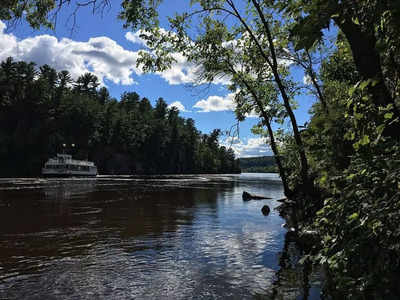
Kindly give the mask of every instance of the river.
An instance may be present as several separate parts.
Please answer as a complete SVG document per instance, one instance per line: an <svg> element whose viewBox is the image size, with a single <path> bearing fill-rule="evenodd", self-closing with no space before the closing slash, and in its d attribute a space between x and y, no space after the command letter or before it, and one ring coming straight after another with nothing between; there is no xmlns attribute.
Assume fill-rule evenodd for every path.
<svg viewBox="0 0 400 300"><path fill-rule="evenodd" d="M274 209L280 203L275 200L283 197L282 185L276 174L243 174L239 175L195 175L143 177L102 176L95 178L46 179L40 178L0 179L0 299L306 299L319 299L320 287L319 276L313 273L307 274L297 262L298 251L292 244L285 242L284 221ZM254 194L268 196L273 200L243 201L241 195L244 190ZM263 205L271 207L271 213L266 217L260 212Z"/></svg>

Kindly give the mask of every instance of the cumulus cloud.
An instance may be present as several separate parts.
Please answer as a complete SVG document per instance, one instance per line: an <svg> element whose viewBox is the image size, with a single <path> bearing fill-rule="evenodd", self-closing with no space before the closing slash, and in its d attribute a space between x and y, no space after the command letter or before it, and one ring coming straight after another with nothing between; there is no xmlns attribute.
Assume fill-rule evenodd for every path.
<svg viewBox="0 0 400 300"><path fill-rule="evenodd" d="M260 117L259 113L258 113L254 110L250 111L252 112L246 114L246 116L245 114L246 118L258 118Z"/></svg>
<svg viewBox="0 0 400 300"><path fill-rule="evenodd" d="M0 59L3 60L9 56L14 55L17 49L17 39L12 35L7 34L4 32L6 28L6 26L1 20L0 23Z"/></svg>
<svg viewBox="0 0 400 300"><path fill-rule="evenodd" d="M47 64L58 70L67 70L71 73L72 77L76 78L86 72L90 72L97 76L103 84L105 79L109 80L117 84L129 85L134 83L133 74L142 74L142 71L136 67L136 61L139 53L126 50L111 39L107 37L99 37L91 38L85 42L79 42L64 38L60 40L53 36L47 35L40 35L19 40L12 34L5 33L5 24L0 21L0 60L3 60L9 56L11 56L18 60L32 61L39 65Z"/></svg>
<svg viewBox="0 0 400 300"><path fill-rule="evenodd" d="M168 69L162 72L157 72L158 75L167 81L170 85L189 84L202 84L206 82L202 81L198 81L198 76L202 71L202 67L193 63L189 62L183 54L176 52L171 54L172 58L175 60ZM148 48L146 40L141 36L146 35L151 35L152 33L141 30L134 32L129 32L125 34L125 38L134 44L142 46L145 48ZM230 84L230 76L220 76L212 81L215 84L223 84L225 85ZM176 35L174 32L168 31L160 27L161 34L172 36ZM189 43L191 41L186 41Z"/></svg>
<svg viewBox="0 0 400 300"><path fill-rule="evenodd" d="M221 146L222 145L226 147L231 147L237 157L255 157L259 156L272 155L270 147L267 143L268 143L267 139L262 137L256 138L250 138L245 141L243 141L236 137L232 138L230 137L221 142Z"/></svg>
<svg viewBox="0 0 400 300"><path fill-rule="evenodd" d="M186 58L180 53L172 53L171 56L176 60L172 64L170 68L162 72L155 73L164 79L171 85L188 84L192 84L196 83L197 74L200 69L200 67L188 62ZM148 47L145 39L142 38L143 35L148 35L152 33L141 30L134 32L129 32L125 34L125 38L129 41L135 44L142 46L146 48ZM161 28L160 30L162 34L173 34L173 32L167 32L166 30Z"/></svg>
<svg viewBox="0 0 400 300"><path fill-rule="evenodd" d="M190 62L180 53L174 53L170 56L172 56L175 60L168 69L162 72L157 72L158 75L167 81L170 85L189 84L199 85L207 82L198 80L198 75L202 73L202 66ZM221 76L214 79L212 84L222 84L226 85L230 84L230 77L226 76Z"/></svg>
<svg viewBox="0 0 400 300"><path fill-rule="evenodd" d="M104 80L110 80L116 84L129 85L135 83L133 76L143 74L141 68L136 67L136 63L139 56L139 51L130 51L125 49L113 40L107 37L94 37L85 42L80 42L65 38L59 39L50 35L40 35L19 40L16 36L5 32L6 25L0 21L0 60L3 60L10 56L18 60L32 61L39 65L47 64L58 70L68 70L75 79L86 72L90 72L97 76L104 85ZM176 61L167 71L155 73L172 85L185 84L192 84L196 83L197 74L200 70L200 67L188 62L182 54L174 53L173 56ZM134 43L145 46L145 42L140 36L140 32L133 33L128 31L125 36L126 39ZM215 83L227 83L227 80L219 79Z"/></svg>
<svg viewBox="0 0 400 300"><path fill-rule="evenodd" d="M143 74L142 69L135 66L140 52L145 50L132 51L125 49L115 41L107 37L95 37L91 38L87 41L76 41L66 38L59 39L48 34L19 39L14 35L5 32L6 28L6 24L0 21L0 61L10 56L17 60L33 61L38 65L48 64L57 70L68 70L75 79L86 72L90 72L97 76L104 85L106 79L116 84L127 85L135 84L134 75L139 76ZM189 62L181 53L173 53L172 55L176 61L172 64L170 68L162 72L155 73L164 79L169 85L190 84L200 84L205 82L198 82L198 75L201 71L202 67ZM138 31L136 32L126 32L125 38L135 44L140 45L146 48L146 41L140 36L144 32ZM230 76L222 76L214 80L213 83L226 85L230 83ZM163 30L164 34L168 31Z"/></svg>
<svg viewBox="0 0 400 300"><path fill-rule="evenodd" d="M170 108L174 107L178 109L179 111L184 112L189 112L189 111L185 109L184 105L179 101L176 101L168 105L168 108Z"/></svg>
<svg viewBox="0 0 400 300"><path fill-rule="evenodd" d="M128 32L125 34L125 38L129 41L135 44L137 44L148 47L147 46L146 42L141 36L143 32L143 31L140 30L136 32Z"/></svg>
<svg viewBox="0 0 400 300"><path fill-rule="evenodd" d="M233 110L235 109L235 105L234 101L235 93L231 93L223 97L219 96L212 95L214 96L210 96L206 99L199 100L193 107L201 110L198 112L226 111Z"/></svg>
<svg viewBox="0 0 400 300"><path fill-rule="evenodd" d="M172 64L170 68L162 72L157 72L157 74L167 81L170 85L187 84L195 84L197 80L197 75L195 75L199 72L200 68L192 63L188 62L186 58L182 54L178 53L173 53L172 56L176 61Z"/></svg>
<svg viewBox="0 0 400 300"><path fill-rule="evenodd" d="M196 112L207 112L230 111L234 111L236 107L235 101L234 101L236 93L230 93L225 96L215 96L217 95L210 96L206 99L202 99L196 102L193 108L197 108L199 110ZM245 114L246 118L259 118L259 114L254 109L250 112Z"/></svg>
<svg viewBox="0 0 400 300"><path fill-rule="evenodd" d="M125 34L125 38L135 44L142 45L140 46L148 47L148 45L146 39L142 37L145 36L150 37L154 34L153 33L148 31L143 30L139 30L135 32L128 32ZM163 28L159 28L159 32L163 35L176 36L176 33L172 31L168 31Z"/></svg>

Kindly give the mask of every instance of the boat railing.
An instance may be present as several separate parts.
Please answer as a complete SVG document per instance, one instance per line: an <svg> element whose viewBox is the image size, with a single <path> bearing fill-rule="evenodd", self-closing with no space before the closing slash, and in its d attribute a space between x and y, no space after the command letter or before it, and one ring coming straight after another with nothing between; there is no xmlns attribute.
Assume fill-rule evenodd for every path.
<svg viewBox="0 0 400 300"><path fill-rule="evenodd" d="M69 164L83 166L90 166L94 167L95 166L93 162L87 161L78 160L70 159L62 159L56 158L58 159L48 159L50 160L46 163L49 165L52 165Z"/></svg>
<svg viewBox="0 0 400 300"><path fill-rule="evenodd" d="M89 161L83 161L79 160L69 159L64 162L75 165L90 166L94 166L94 163Z"/></svg>

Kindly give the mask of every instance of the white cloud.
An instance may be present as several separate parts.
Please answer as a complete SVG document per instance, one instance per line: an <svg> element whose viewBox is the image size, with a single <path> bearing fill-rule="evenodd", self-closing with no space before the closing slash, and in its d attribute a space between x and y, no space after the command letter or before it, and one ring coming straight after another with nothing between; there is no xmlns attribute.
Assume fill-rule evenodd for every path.
<svg viewBox="0 0 400 300"><path fill-rule="evenodd" d="M245 114L246 118L257 118L261 117L259 115L259 113L258 113L254 110L250 111L252 112L246 114L246 116Z"/></svg>
<svg viewBox="0 0 400 300"><path fill-rule="evenodd" d="M304 75L303 78L303 82L305 85L309 85L312 84L312 81L310 76L308 75Z"/></svg>
<svg viewBox="0 0 400 300"><path fill-rule="evenodd" d="M139 51L130 51L125 49L113 40L107 37L94 37L85 42L80 42L65 38L60 40L53 36L49 35L40 35L19 40L15 35L5 33L6 25L0 21L0 60L3 60L10 56L17 60L33 61L38 65L48 64L57 70L68 70L75 79L79 76L87 72L91 72L97 76L103 84L105 79L109 80L117 84L128 85L135 83L132 75L143 75L141 68L136 68L136 63L139 56ZM169 84L174 85L192 83L196 83L197 73L200 67L188 62L182 54L176 53L173 55L176 61L167 71L156 73L161 77L165 79ZM140 32L133 33L129 31L125 36L129 41L145 45L144 40L140 38ZM221 79L216 83L222 83Z"/></svg>
<svg viewBox="0 0 400 300"><path fill-rule="evenodd" d="M4 32L6 28L6 26L1 20L0 23L0 60L3 60L8 57L12 55L15 55L17 50L17 42L16 38L12 35L6 34Z"/></svg>
<svg viewBox="0 0 400 300"><path fill-rule="evenodd" d="M50 35L40 35L23 39L19 39L12 34L6 33L6 24L0 21L0 60L3 60L10 56L17 60L33 61L38 65L48 64L58 71L64 70L68 70L75 79L86 72L90 72L97 76L103 85L105 80L109 80L116 84L126 85L130 85L135 83L133 76L143 74L142 69L135 66L140 52L145 50L131 51L125 49L115 41L107 37L94 37L85 42L72 40L67 38L59 39ZM176 60L168 70L155 73L167 81L166 82L171 85L188 84L197 84L197 75L201 70L201 66L196 65L188 62L186 58L180 53L174 53L173 56ZM133 43L142 45L146 47L145 41L140 37L141 33L139 31L134 33L130 32L125 34L125 38ZM216 84L229 84L229 77L220 77L213 82Z"/></svg>
<svg viewBox="0 0 400 300"><path fill-rule="evenodd" d="M176 61L166 70L162 72L157 72L157 74L167 81L170 85L189 84L199 85L207 82L203 81L199 81L198 76L202 71L202 66L197 65L188 61L181 53L173 53L172 56ZM212 84L221 84L226 85L230 84L230 77L226 76L221 76L214 79Z"/></svg>
<svg viewBox="0 0 400 300"><path fill-rule="evenodd" d="M210 96L206 99L202 99L195 103L193 107L199 109L198 112L206 112L229 111L234 111L236 107L235 98L236 93L230 93L225 96L215 96L217 95ZM246 113L246 118L259 118L259 114L254 110L250 111L252 112Z"/></svg>
<svg viewBox="0 0 400 300"><path fill-rule="evenodd" d="M187 84L195 84L196 82L197 75L196 75L199 70L199 66L194 65L193 63L189 63L183 55L179 53L172 53L172 57L177 61L172 64L170 68L162 72L157 72L157 74L167 81L170 85Z"/></svg>
<svg viewBox="0 0 400 300"><path fill-rule="evenodd" d="M146 41L141 37L139 36L141 35L143 31L140 30L134 33L132 32L128 32L125 34L125 38L129 41L135 44L139 44L140 45L148 47L147 46Z"/></svg>
<svg viewBox="0 0 400 300"><path fill-rule="evenodd" d="M267 143L267 139L262 137L256 138L250 138L245 142L236 137L232 138L227 138L220 144L226 147L231 147L237 157L255 157L259 156L272 155L270 147Z"/></svg>
<svg viewBox="0 0 400 300"><path fill-rule="evenodd" d="M197 102L193 107L196 108L200 109L200 112L222 111L234 110L235 109L235 105L234 100L235 93L231 93L223 97L219 96L210 96L206 99L203 99Z"/></svg>
<svg viewBox="0 0 400 300"><path fill-rule="evenodd" d="M174 107L178 109L179 111L184 112L190 112L186 110L183 104L179 101L176 101L168 105L168 108L170 108Z"/></svg>
<svg viewBox="0 0 400 300"><path fill-rule="evenodd" d="M200 84L205 83L204 81L200 82L198 80L198 74L200 74L202 70L202 67L193 63L188 62L185 56L180 53L176 52L175 53L171 53L171 55L175 60L168 69L162 72L157 72L158 75L167 81L170 85L189 84ZM147 35L151 36L153 33L140 30L134 33L132 32L125 33L125 38L135 44L143 46L148 48L146 40L141 37L141 35ZM220 76L214 79L213 84L223 84L225 85L230 84L230 76ZM174 32L168 31L160 27L160 33L164 35L168 35L172 37L176 35ZM189 40L187 43L191 43Z"/></svg>
<svg viewBox="0 0 400 300"><path fill-rule="evenodd" d="M10 56L17 60L33 61L38 65L48 64L57 70L68 70L74 79L86 72L90 72L97 76L103 84L105 79L109 80L117 84L128 85L135 83L132 77L133 74L142 74L141 70L136 67L136 61L139 53L126 50L111 39L107 37L99 37L91 38L86 42L79 42L64 38L60 40L53 36L47 35L40 35L19 40L12 34L5 33L5 24L0 21L0 61Z"/></svg>

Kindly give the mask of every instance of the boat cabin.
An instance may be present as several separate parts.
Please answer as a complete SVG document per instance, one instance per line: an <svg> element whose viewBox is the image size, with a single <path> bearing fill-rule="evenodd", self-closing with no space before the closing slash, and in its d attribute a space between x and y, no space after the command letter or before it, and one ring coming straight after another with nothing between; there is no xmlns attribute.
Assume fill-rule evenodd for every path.
<svg viewBox="0 0 400 300"><path fill-rule="evenodd" d="M97 175L97 168L94 163L90 161L78 160L73 159L71 155L67 154L57 154L57 156L48 160L45 164L42 170L42 175L74 175L93 176Z"/></svg>

